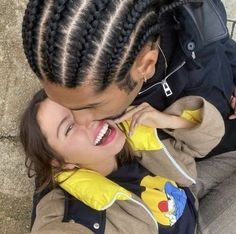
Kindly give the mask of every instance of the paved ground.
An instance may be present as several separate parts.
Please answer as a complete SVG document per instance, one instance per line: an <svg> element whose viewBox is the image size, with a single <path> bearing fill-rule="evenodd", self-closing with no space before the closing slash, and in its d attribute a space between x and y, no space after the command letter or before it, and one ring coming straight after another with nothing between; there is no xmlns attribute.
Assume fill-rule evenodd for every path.
<svg viewBox="0 0 236 234"><path fill-rule="evenodd" d="M39 84L30 70L27 64L22 50L21 39L21 24L23 15L27 0L0 0L0 79L1 83L0 88L0 173L0 234L23 234L29 232L29 224L32 192L33 188L32 181L27 179L26 172L24 165L24 155L18 141L18 120L22 109L32 93L39 88ZM229 16L229 18L236 19L236 0L225 0Z"/></svg>

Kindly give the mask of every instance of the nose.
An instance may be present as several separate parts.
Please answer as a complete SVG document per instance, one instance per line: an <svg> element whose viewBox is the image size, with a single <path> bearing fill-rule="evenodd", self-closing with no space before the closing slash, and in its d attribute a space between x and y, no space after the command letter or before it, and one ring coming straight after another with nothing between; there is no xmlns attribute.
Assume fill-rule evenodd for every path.
<svg viewBox="0 0 236 234"><path fill-rule="evenodd" d="M94 116L90 113L86 111L82 111L84 110L80 111L72 111L73 116L75 121L78 125L85 126L89 126L94 120Z"/></svg>

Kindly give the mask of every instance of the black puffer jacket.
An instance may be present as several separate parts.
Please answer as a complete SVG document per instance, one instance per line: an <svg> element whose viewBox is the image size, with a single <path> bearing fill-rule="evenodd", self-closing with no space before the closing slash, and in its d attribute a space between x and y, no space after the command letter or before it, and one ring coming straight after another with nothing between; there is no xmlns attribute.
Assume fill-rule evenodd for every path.
<svg viewBox="0 0 236 234"><path fill-rule="evenodd" d="M161 45L168 62L168 67L165 74L163 67L163 56L161 53L159 61L157 65L157 74L144 85L140 93L133 104L138 104L144 102L148 102L154 107L160 110L163 110L179 98L184 96L193 95L201 96L216 106L225 119L230 113L230 107L229 102L236 83L236 43L229 37L226 26L226 14L223 4L218 0L204 0L202 4L196 3L189 4L180 8L176 12L170 14L169 21L170 24L176 24L178 29L168 30L162 32L161 37Z"/></svg>

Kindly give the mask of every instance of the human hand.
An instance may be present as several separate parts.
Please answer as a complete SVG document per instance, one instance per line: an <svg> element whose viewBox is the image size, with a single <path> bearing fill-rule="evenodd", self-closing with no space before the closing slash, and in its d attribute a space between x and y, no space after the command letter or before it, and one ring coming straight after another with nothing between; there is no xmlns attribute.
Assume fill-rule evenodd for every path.
<svg viewBox="0 0 236 234"><path fill-rule="evenodd" d="M147 126L150 127L162 129L166 128L170 128L172 126L170 126L172 115L167 114L159 111L152 107L149 103L143 103L137 106L130 106L127 110L125 114L119 118L115 120L116 123L120 123L126 120L131 120L130 128L129 131L129 135L131 136L138 125L142 124Z"/></svg>
<svg viewBox="0 0 236 234"><path fill-rule="evenodd" d="M236 97L235 96L231 96L230 104L232 109L233 109L233 113L229 116L230 121L231 120L236 118Z"/></svg>
<svg viewBox="0 0 236 234"><path fill-rule="evenodd" d="M230 120L235 119L236 119L236 86L234 90L234 94L235 95L231 96L230 103L230 105L233 111L233 112L229 117Z"/></svg>

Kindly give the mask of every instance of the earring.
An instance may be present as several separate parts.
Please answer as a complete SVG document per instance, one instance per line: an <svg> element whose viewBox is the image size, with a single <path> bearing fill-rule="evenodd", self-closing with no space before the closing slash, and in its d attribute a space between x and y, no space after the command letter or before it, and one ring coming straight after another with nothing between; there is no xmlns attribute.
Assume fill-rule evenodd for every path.
<svg viewBox="0 0 236 234"><path fill-rule="evenodd" d="M144 83L148 82L147 81L146 75L143 76Z"/></svg>

